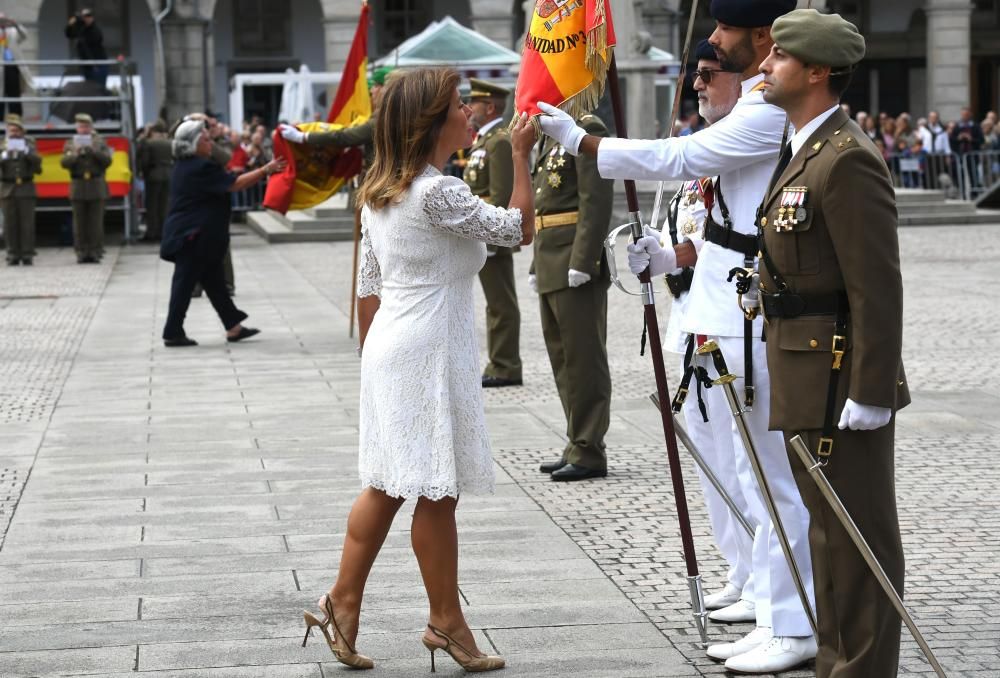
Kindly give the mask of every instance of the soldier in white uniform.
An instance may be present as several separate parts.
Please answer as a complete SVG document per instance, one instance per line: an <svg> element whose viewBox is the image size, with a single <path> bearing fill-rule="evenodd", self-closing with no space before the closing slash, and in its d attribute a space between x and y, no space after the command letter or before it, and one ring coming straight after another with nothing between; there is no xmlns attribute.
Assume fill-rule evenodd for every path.
<svg viewBox="0 0 1000 678"><path fill-rule="evenodd" d="M752 522L752 517L737 476L733 471L735 454L731 432L731 415L722 390L703 387L709 358L695 355L697 336L680 330L690 314L697 315L702 307L691 305L689 291L694 268L676 270L666 275L668 287L674 297L664 339L665 350L683 355L680 386L675 402L681 402L687 431L698 450L743 515ZM705 597L706 607L714 612L717 621L755 621L755 610L749 606L732 606L742 598L753 603L753 586L751 581L752 539L699 468L698 472L715 541L728 566L726 584L720 592ZM703 39L694 50L698 68L694 73L693 87L698 94L700 116L713 125L730 113L741 95L740 74L722 71L712 46ZM691 242L697 250L702 247L706 215L706 196L711 203L712 178L685 182L670 203L661 241L663 245Z"/></svg>
<svg viewBox="0 0 1000 678"><path fill-rule="evenodd" d="M751 379L757 396L747 421L807 592L813 598L812 566L808 541L809 516L795 483L781 432L768 430L770 399L765 349L760 339L763 322L758 317L751 325L751 359L746 361L744 316L734 302L734 286L726 281L731 269L744 266L757 252L755 215L777 162L786 114L762 100L762 76L757 70L773 44L769 26L776 18L796 8L793 0L712 0L710 12L718 24L710 39L723 68L742 74L742 97L729 115L716 124L689 136L649 141L590 137L557 109L541 104L547 114L540 117L541 128L572 152L596 155L600 174L607 178L658 180L719 175L714 187L716 198L700 252L686 242L675 248L661 248L657 237L643 237L637 254L648 256L651 275L696 263L689 303L701 312L687 316L681 330L713 339L720 345L732 372L738 376L736 388L743 392ZM757 528L753 545L754 602L739 600L737 606L755 605L756 629L741 640L708 647L709 657L726 662L726 669L748 673L772 673L798 666L816 656L816 642L745 454L736 454L735 466ZM735 450L744 450L734 424L732 434Z"/></svg>

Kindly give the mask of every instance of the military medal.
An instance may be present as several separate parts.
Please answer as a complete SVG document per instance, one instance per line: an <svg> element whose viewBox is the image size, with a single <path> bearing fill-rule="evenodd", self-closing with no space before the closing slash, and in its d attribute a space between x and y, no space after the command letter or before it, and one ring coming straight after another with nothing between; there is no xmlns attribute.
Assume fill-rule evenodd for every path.
<svg viewBox="0 0 1000 678"><path fill-rule="evenodd" d="M472 183L473 182L477 181L478 174L476 169L472 167L469 171L469 179Z"/></svg>
<svg viewBox="0 0 1000 678"><path fill-rule="evenodd" d="M23 181L21 177L17 177L15 181L16 185L20 185L24 182Z"/></svg>
<svg viewBox="0 0 1000 678"><path fill-rule="evenodd" d="M85 171L83 175L83 177L86 181L87 180L91 179L91 174L89 171Z"/></svg>
<svg viewBox="0 0 1000 678"><path fill-rule="evenodd" d="M553 188L559 188L562 182L561 176L558 172L554 171L550 171L547 180L548 185Z"/></svg>

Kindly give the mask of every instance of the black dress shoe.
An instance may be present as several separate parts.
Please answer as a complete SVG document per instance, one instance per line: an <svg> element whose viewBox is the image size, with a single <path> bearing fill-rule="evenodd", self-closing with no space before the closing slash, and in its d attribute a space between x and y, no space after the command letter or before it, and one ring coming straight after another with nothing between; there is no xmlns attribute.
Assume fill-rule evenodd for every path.
<svg viewBox="0 0 1000 678"><path fill-rule="evenodd" d="M237 342L242 340L259 334L261 330L254 328L242 327L239 333L234 336L227 336L227 342Z"/></svg>
<svg viewBox="0 0 1000 678"><path fill-rule="evenodd" d="M176 338L164 339L164 345L167 347L185 347L198 345L198 342L186 336L182 336Z"/></svg>
<svg viewBox="0 0 1000 678"><path fill-rule="evenodd" d="M18 266L20 263L19 259L14 258L16 259L8 259L7 261L7 265L10 266Z"/></svg>
<svg viewBox="0 0 1000 678"><path fill-rule="evenodd" d="M568 463L561 459L554 462L550 462L544 463L540 465L539 470L543 473L548 473L550 474L562 468Z"/></svg>
<svg viewBox="0 0 1000 678"><path fill-rule="evenodd" d="M27 266L33 266L33 259L29 258L23 258L21 261L22 265Z"/></svg>
<svg viewBox="0 0 1000 678"><path fill-rule="evenodd" d="M567 464L551 474L551 480L556 481L570 482L594 478L599 478L606 477L607 473L606 469L592 469L572 464Z"/></svg>
<svg viewBox="0 0 1000 678"><path fill-rule="evenodd" d="M507 379L494 376L482 375L482 387L487 388L494 388L512 386L519 386L523 385L523 380L519 378L517 379Z"/></svg>

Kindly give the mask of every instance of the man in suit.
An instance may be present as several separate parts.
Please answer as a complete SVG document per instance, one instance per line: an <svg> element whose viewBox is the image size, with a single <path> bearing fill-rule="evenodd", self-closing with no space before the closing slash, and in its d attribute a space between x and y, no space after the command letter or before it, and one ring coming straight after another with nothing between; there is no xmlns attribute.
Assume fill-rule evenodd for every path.
<svg viewBox="0 0 1000 678"><path fill-rule="evenodd" d="M33 140L26 138L23 124L19 115L11 113L6 116L6 135L0 153L0 202L2 206L7 246L7 264L14 266L20 264L31 266L35 255L35 216L36 194L34 175L41 173L41 158L38 154Z"/></svg>
<svg viewBox="0 0 1000 678"><path fill-rule="evenodd" d="M865 51L865 40L853 25L837 15L824 15L812 10L797 10L775 21L772 32L775 45L760 69L765 75L765 100L785 110L796 131L780 160L758 217L763 239L759 300L768 321L767 352L772 376L770 425L789 438L799 433L825 465L825 473L897 590L903 590L904 566L894 491L894 412L910 402L901 360L903 291L900 272L895 197L890 176L877 148L840 107L839 101ZM901 621L861 556L796 455L791 452L793 471L811 518L809 540L813 559L819 642L816 666L818 678L888 678L897 674Z"/></svg>
<svg viewBox="0 0 1000 678"><path fill-rule="evenodd" d="M103 256L104 216L104 205L109 193L104 173L112 160L112 152L101 135L94 130L92 117L84 112L75 115L76 135L65 143L61 165L69 170L71 177L70 198L73 216L74 244L78 263L98 263Z"/></svg>
<svg viewBox="0 0 1000 678"><path fill-rule="evenodd" d="M138 141L137 156L137 164L145 185L146 230L142 240L158 242L162 234L162 227L167 213L170 175L173 164L171 142L166 133L166 127L162 121L155 121Z"/></svg>
<svg viewBox="0 0 1000 678"><path fill-rule="evenodd" d="M474 194L490 204L507 207L513 188L513 165L511 142L501 119L510 90L486 81L472 78L468 104L472 111L470 121L478 130L464 169L463 178ZM489 361L482 375L482 387L502 387L522 384L522 367L519 351L520 314L515 285L513 254L520 249L487 245L487 261L479 274L487 304L487 341Z"/></svg>
<svg viewBox="0 0 1000 678"><path fill-rule="evenodd" d="M609 228L613 202L613 182L600 177L595 159L591 156L576 156L552 138L544 138L534 171L536 230L533 260L529 282L539 296L542 330L567 424L567 443L559 460L540 465L540 471L549 473L554 481L574 481L607 476L607 461L604 440L610 421L610 401L612 389L606 349L607 291L611 281L603 246ZM576 121L589 134L607 138L609 130L596 115L585 114Z"/></svg>

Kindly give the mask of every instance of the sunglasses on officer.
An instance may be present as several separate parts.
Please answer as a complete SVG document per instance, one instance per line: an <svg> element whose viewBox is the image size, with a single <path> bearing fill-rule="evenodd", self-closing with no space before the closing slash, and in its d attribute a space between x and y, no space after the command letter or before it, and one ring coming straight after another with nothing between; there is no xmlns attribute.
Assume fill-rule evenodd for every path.
<svg viewBox="0 0 1000 678"><path fill-rule="evenodd" d="M710 84L715 73L725 72L724 69L716 69L704 68L692 71L692 82L697 79L700 78L703 82L706 85Z"/></svg>

